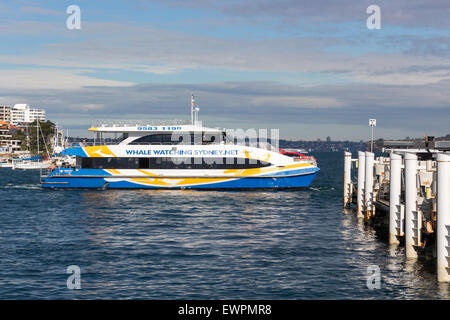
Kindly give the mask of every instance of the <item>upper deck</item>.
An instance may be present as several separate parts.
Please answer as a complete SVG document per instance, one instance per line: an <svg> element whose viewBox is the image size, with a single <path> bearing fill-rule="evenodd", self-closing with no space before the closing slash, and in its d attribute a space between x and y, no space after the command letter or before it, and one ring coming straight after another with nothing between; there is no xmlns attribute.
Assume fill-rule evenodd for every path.
<svg viewBox="0 0 450 320"><path fill-rule="evenodd" d="M183 120L151 120L147 121L143 120L95 120L88 130L93 132L112 133L135 133L158 132L171 132L175 131L184 132L221 132L225 129L219 128L212 128L204 127L198 124L194 125L190 124L190 122Z"/></svg>

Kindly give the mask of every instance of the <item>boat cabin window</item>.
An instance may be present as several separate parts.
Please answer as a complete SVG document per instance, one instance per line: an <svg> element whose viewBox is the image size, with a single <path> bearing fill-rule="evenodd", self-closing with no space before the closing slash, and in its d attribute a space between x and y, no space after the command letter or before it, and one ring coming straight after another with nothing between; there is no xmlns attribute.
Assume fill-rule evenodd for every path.
<svg viewBox="0 0 450 320"><path fill-rule="evenodd" d="M206 132L202 133L186 132L174 132L172 133L152 134L141 137L129 143L131 145L168 145L179 144L183 145L202 144L204 145L209 144L216 144L220 143L224 139L221 133L210 133Z"/></svg>
<svg viewBox="0 0 450 320"><path fill-rule="evenodd" d="M81 166L84 169L245 169L266 167L271 165L270 163L262 161L245 158L239 158L225 157L221 158L195 157L166 157L144 158L130 158L120 157L116 158L110 157L77 157L77 164Z"/></svg>
<svg viewBox="0 0 450 320"><path fill-rule="evenodd" d="M139 138L131 142L130 141L130 145L149 145L153 144L158 145L164 144L162 145L173 144L178 144L183 141L183 137L176 137L180 139L173 141L172 140L172 134L153 134L151 135L147 135Z"/></svg>
<svg viewBox="0 0 450 320"><path fill-rule="evenodd" d="M205 132L204 134L203 132L202 144L218 144L222 141L224 141L223 137L221 133L209 133Z"/></svg>

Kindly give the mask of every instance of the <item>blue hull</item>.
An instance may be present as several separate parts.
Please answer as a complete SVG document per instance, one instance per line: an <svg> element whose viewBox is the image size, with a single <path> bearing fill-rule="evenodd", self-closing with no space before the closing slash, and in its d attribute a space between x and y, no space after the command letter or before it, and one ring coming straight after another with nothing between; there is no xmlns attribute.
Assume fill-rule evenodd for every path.
<svg viewBox="0 0 450 320"><path fill-rule="evenodd" d="M80 177L74 176L48 176L42 180L42 187L47 188L94 188L99 189L103 188L112 189L203 189L231 189L291 189L308 188L319 170L317 167L313 172L300 175L277 177L247 177L227 179L219 179L224 181L211 182L209 178L199 178L191 179L197 182L188 185L178 186L155 186L150 183L130 181L134 179L126 179L118 177L104 178L92 177L84 176ZM154 178L148 178L149 182Z"/></svg>

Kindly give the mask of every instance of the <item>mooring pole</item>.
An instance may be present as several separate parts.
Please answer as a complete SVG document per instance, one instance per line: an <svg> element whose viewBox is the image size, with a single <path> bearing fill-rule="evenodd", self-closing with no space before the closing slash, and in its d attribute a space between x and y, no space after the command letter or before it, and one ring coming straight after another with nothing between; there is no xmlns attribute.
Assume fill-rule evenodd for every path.
<svg viewBox="0 0 450 320"><path fill-rule="evenodd" d="M398 244L399 242L397 236L400 236L402 219L401 212L401 205L400 201L401 191L401 171L402 157L399 155L391 152L390 157L390 194L389 198L390 202L389 207L389 244Z"/></svg>
<svg viewBox="0 0 450 320"><path fill-rule="evenodd" d="M364 217L363 213L365 209L364 208L364 198L365 176L365 152L359 150L358 155L358 174L357 195L357 216L358 218L362 218Z"/></svg>
<svg viewBox="0 0 450 320"><path fill-rule="evenodd" d="M370 152L365 152L365 191L364 189L365 217L368 219L370 219L373 213L373 191L374 169L373 171L374 165L374 153Z"/></svg>
<svg viewBox="0 0 450 320"><path fill-rule="evenodd" d="M343 206L344 208L348 208L350 206L352 194L351 183L351 158L352 154L349 152L345 152L344 155L344 185Z"/></svg>
<svg viewBox="0 0 450 320"><path fill-rule="evenodd" d="M414 247L417 244L418 234L415 233L419 230L418 226L420 222L416 220L417 214L417 155L406 152L405 157L405 246L406 258L417 258L417 253Z"/></svg>
<svg viewBox="0 0 450 320"><path fill-rule="evenodd" d="M450 255L448 251L450 239L450 208L449 201L450 197L449 188L449 175L450 155L438 154L437 157L437 235L436 239L437 247L437 274L439 282L450 282L449 266L449 262L448 260Z"/></svg>

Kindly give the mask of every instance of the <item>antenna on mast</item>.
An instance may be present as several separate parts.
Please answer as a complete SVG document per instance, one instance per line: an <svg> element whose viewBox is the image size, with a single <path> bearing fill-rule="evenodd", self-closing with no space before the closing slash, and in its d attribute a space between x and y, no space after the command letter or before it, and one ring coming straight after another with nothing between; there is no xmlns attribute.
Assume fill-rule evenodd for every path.
<svg viewBox="0 0 450 320"><path fill-rule="evenodd" d="M192 93L191 98L191 123L192 125L196 125L198 121L198 114L200 109L198 107L195 101L195 97Z"/></svg>
<svg viewBox="0 0 450 320"><path fill-rule="evenodd" d="M194 112L195 102L195 98L193 94L191 96L191 124L194 125Z"/></svg>

